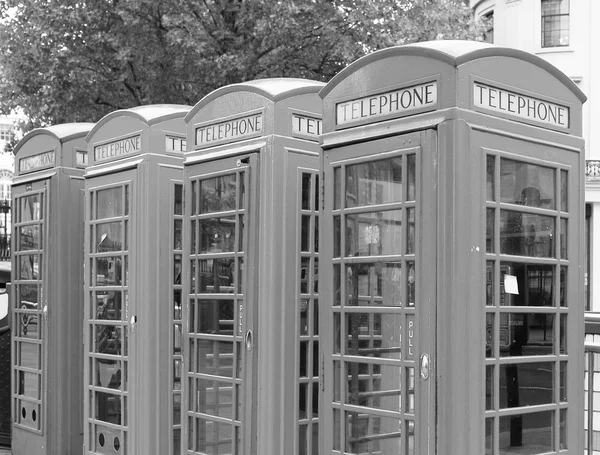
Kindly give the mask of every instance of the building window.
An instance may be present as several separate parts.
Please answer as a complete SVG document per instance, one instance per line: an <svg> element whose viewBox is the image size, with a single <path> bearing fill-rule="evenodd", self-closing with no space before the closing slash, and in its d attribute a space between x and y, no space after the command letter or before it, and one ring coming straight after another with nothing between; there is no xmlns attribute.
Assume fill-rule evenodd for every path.
<svg viewBox="0 0 600 455"><path fill-rule="evenodd" d="M14 126L9 124L0 124L0 141L9 141L11 138L14 131Z"/></svg>
<svg viewBox="0 0 600 455"><path fill-rule="evenodd" d="M585 267L584 282L584 297L585 311L591 311L591 302L590 298L591 290L591 278L590 274L591 270L591 228L592 206L591 204L586 204L585 209L584 240L585 238L585 254L584 263Z"/></svg>
<svg viewBox="0 0 600 455"><path fill-rule="evenodd" d="M483 15L483 19L485 26L486 31L484 33L484 38L485 42L493 44L494 40L494 12L492 11Z"/></svg>
<svg viewBox="0 0 600 455"><path fill-rule="evenodd" d="M543 48L550 47L569 46L569 0L542 0L541 5L541 44Z"/></svg>

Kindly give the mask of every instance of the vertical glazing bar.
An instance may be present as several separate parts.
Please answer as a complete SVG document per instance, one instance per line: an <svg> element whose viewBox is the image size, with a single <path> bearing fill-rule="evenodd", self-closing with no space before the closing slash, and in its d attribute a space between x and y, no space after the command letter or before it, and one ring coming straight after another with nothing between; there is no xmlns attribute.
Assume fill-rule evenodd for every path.
<svg viewBox="0 0 600 455"><path fill-rule="evenodd" d="M594 410L593 401L593 392L594 358L594 351L588 351L588 400L587 404L588 412L588 432L587 437L588 455L593 454L593 408Z"/></svg>

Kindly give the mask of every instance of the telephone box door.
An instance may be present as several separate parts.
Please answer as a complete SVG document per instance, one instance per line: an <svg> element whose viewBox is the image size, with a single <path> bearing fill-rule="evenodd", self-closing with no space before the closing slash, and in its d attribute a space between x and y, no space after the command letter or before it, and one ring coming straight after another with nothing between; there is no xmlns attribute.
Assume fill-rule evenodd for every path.
<svg viewBox="0 0 600 455"><path fill-rule="evenodd" d="M187 417L184 421L189 454L252 454L255 446L253 438L256 433L255 400L253 393L256 372L253 367L256 357L255 304L253 300L256 294L255 249L257 242L257 205L258 153L203 163L186 169L186 241L191 243L184 249L190 253L184 285L190 291L183 323L187 330L186 339L187 380L184 390L188 398Z"/></svg>
<svg viewBox="0 0 600 455"><path fill-rule="evenodd" d="M436 168L436 132L426 131L326 150L324 156L325 206L320 254L324 257L320 270L323 296L323 323L332 334L322 341L324 352L324 373L323 422L332 422L331 431L323 431L323 454L348 454L377 453L410 455L435 453L435 391L436 219L435 174Z"/></svg>
<svg viewBox="0 0 600 455"><path fill-rule="evenodd" d="M132 394L136 392L129 387L135 377L135 331L136 315L133 300L129 298L130 254L132 247L132 208L129 201L133 200L134 182L134 171L123 172L117 180L114 175L96 178L87 185L87 196L86 273L90 274L86 291L86 322L85 351L87 355L85 374L88 391L85 396L85 410L88 423L85 427L85 442L88 452L113 455L134 453L131 437L136 422L129 417L133 409Z"/></svg>
<svg viewBox="0 0 600 455"><path fill-rule="evenodd" d="M27 431L28 450L32 451L46 446L44 442L46 427L45 416L46 416L47 348L48 344L47 311L43 282L47 253L44 242L47 237L47 196L48 180L42 180L13 188L13 232L15 236L13 265L14 291L11 295L13 316L13 420L15 432Z"/></svg>

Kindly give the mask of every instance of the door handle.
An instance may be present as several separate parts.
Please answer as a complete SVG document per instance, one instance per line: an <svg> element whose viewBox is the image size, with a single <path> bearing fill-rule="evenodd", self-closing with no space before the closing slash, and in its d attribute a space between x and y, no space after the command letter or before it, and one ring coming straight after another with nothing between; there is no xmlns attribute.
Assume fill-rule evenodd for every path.
<svg viewBox="0 0 600 455"><path fill-rule="evenodd" d="M427 380L429 378L430 372L430 362L429 355L425 353L421 355L420 360L420 375L423 380Z"/></svg>
<svg viewBox="0 0 600 455"><path fill-rule="evenodd" d="M253 347L253 334L252 330L248 330L245 339L246 347L247 351L251 351Z"/></svg>
<svg viewBox="0 0 600 455"><path fill-rule="evenodd" d="M137 316L133 315L131 317L129 322L131 331L133 333L135 332L135 328L137 321Z"/></svg>

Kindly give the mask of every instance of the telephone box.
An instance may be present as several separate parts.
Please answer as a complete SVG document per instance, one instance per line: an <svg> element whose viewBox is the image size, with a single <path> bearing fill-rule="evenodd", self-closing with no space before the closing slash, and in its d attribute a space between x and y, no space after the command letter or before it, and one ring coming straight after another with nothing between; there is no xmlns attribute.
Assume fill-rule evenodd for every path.
<svg viewBox="0 0 600 455"><path fill-rule="evenodd" d="M112 112L99 121L87 137L89 162L85 175L86 208L85 255L85 409L84 454L122 455L179 453L181 392L181 272L183 199L182 188L183 156L185 149L185 125L183 118L190 108L179 105L150 105Z"/></svg>
<svg viewBox="0 0 600 455"><path fill-rule="evenodd" d="M265 79L223 87L206 96L186 115L188 150L184 164L185 204L184 285L187 296L184 323L186 330L186 363L184 437L186 454L317 454L319 427L319 354L318 287L319 151L318 136L321 126L321 101L317 94L324 84L300 79Z"/></svg>
<svg viewBox="0 0 600 455"><path fill-rule="evenodd" d="M12 322L12 453L16 455L32 455L81 454L83 426L83 350L82 346L83 288L83 191L84 183L83 176L87 161L85 136L94 126L90 123L71 123L32 130L15 147L15 173L12 192L12 290L11 294Z"/></svg>
<svg viewBox="0 0 600 455"><path fill-rule="evenodd" d="M571 80L540 58L524 52L474 42L438 41L385 49L356 61L332 79L320 93L323 100L322 164L325 200L321 215L320 284L321 322L331 335L323 339L324 383L322 419L332 430L323 433L322 454L538 454L583 452L583 342L582 261L583 150L581 110L585 97Z"/></svg>

